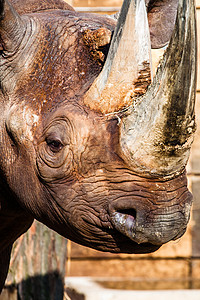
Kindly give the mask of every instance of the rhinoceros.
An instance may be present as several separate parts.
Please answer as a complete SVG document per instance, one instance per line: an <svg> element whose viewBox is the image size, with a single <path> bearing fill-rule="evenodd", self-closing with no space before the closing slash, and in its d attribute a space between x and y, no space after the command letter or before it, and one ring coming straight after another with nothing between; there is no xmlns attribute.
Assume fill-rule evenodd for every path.
<svg viewBox="0 0 200 300"><path fill-rule="evenodd" d="M60 0L45 1L29 0L0 0L0 179L0 289L7 275L12 245L15 240L27 230L36 219L65 237L80 244L102 251L118 253L148 253L156 250L163 244L181 237L185 232L189 218L192 198L187 186L186 167L195 129L194 105L196 82L196 44L195 11L193 0L180 0L179 5L174 0L155 1L125 0L117 20L109 16L77 12L70 6ZM165 47L165 52L154 77L152 76L151 47L156 48Z"/></svg>

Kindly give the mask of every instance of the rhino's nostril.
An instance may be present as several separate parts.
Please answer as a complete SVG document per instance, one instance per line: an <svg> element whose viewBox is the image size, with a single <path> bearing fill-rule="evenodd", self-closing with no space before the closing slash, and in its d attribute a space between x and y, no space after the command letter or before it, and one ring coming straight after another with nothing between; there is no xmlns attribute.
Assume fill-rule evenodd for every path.
<svg viewBox="0 0 200 300"><path fill-rule="evenodd" d="M121 210L117 210L117 212L124 215L128 217L129 216L134 217L132 218L136 219L136 210L134 209L123 209Z"/></svg>
<svg viewBox="0 0 200 300"><path fill-rule="evenodd" d="M120 231L122 233L129 236L133 237L136 234L134 234L136 223L136 210L134 209L126 209L122 210L118 210L113 213L111 219L116 229Z"/></svg>

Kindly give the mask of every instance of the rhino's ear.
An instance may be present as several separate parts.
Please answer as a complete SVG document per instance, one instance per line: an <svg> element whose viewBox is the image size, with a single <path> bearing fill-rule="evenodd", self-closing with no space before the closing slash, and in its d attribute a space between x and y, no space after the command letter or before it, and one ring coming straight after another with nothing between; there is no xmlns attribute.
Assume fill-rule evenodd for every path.
<svg viewBox="0 0 200 300"><path fill-rule="evenodd" d="M21 18L9 2L10 1L4 0L0 0L0 50L2 50L14 53L17 49L19 44L20 44L25 32L25 26Z"/></svg>
<svg viewBox="0 0 200 300"><path fill-rule="evenodd" d="M151 43L151 47L154 48L160 48L166 45L170 40L175 24L176 17L178 4L178 0L151 0L149 1L147 0L146 3L148 14L148 19L150 31Z"/></svg>

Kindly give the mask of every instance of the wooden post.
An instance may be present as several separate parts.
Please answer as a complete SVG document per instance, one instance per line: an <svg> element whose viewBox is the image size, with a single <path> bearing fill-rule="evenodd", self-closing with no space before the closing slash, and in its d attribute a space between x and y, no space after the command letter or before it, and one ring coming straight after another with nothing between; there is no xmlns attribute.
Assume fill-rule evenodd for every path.
<svg viewBox="0 0 200 300"><path fill-rule="evenodd" d="M8 277L6 282L6 286L17 285L18 300L63 300L65 268L67 255L67 240L62 237L39 222L35 221L29 231L18 239L13 248Z"/></svg>

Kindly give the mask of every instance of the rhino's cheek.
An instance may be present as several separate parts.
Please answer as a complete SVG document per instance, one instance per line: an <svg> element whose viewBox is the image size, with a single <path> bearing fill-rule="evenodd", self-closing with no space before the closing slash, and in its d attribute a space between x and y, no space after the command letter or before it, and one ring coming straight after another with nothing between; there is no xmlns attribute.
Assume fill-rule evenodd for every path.
<svg viewBox="0 0 200 300"><path fill-rule="evenodd" d="M72 171L72 164L66 162L69 160L69 162L72 162L72 157L73 157L72 153L68 153L67 155L63 154L63 156L60 160L60 162L59 166L55 167L51 167L50 164L51 164L51 160L48 161L48 165L46 161L44 161L44 155L43 157L39 155L37 158L37 172L39 173L39 177L46 182L53 182L57 180L61 180L63 178L68 177L71 175Z"/></svg>
<svg viewBox="0 0 200 300"><path fill-rule="evenodd" d="M39 175L39 176L44 182L49 183L54 182L63 178L69 178L71 175L73 171L73 155L72 151L68 145L65 145L61 151L57 153L54 153L48 149L47 148L46 142L45 141L40 145L39 150L37 153L36 161L37 171Z"/></svg>

